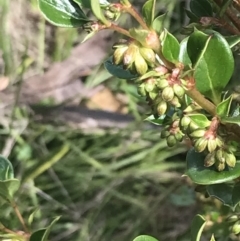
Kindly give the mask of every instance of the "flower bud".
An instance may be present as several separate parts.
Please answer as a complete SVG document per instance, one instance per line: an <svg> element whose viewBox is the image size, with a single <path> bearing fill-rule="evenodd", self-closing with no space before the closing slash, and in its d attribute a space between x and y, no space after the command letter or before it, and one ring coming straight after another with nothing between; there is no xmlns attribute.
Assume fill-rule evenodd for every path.
<svg viewBox="0 0 240 241"><path fill-rule="evenodd" d="M141 56L145 59L150 66L154 66L155 60L155 54L153 50L149 48L142 47L139 49L140 51Z"/></svg>
<svg viewBox="0 0 240 241"><path fill-rule="evenodd" d="M152 91L148 93L150 98L153 100L157 99L156 98L156 96L157 98L159 93L155 90Z"/></svg>
<svg viewBox="0 0 240 241"><path fill-rule="evenodd" d="M230 223L233 222L235 222L240 219L239 218L237 215L233 215L229 217L228 217L226 221Z"/></svg>
<svg viewBox="0 0 240 241"><path fill-rule="evenodd" d="M127 46L123 47L120 47L115 50L113 56L113 63L116 65L120 64L123 60L124 54L128 48Z"/></svg>
<svg viewBox="0 0 240 241"><path fill-rule="evenodd" d="M123 60L123 64L128 68L130 68L131 64L132 65L136 58L137 53L139 52L138 48L139 47L134 44L130 44L125 53L124 52Z"/></svg>
<svg viewBox="0 0 240 241"><path fill-rule="evenodd" d="M145 83L143 83L139 85L137 90L139 95L144 96L146 96L147 93L145 89Z"/></svg>
<svg viewBox="0 0 240 241"><path fill-rule="evenodd" d="M197 152L203 152L205 149L207 145L208 141L203 137L201 138L200 138L195 142L194 147Z"/></svg>
<svg viewBox="0 0 240 241"><path fill-rule="evenodd" d="M172 105L178 108L181 107L181 104L177 96L174 96L172 100L170 101L171 105Z"/></svg>
<svg viewBox="0 0 240 241"><path fill-rule="evenodd" d="M218 162L225 163L225 159L223 150L222 149L218 149L216 152L216 157L218 161Z"/></svg>
<svg viewBox="0 0 240 241"><path fill-rule="evenodd" d="M177 132L174 136L177 141L180 142L183 140L183 134L181 132Z"/></svg>
<svg viewBox="0 0 240 241"><path fill-rule="evenodd" d="M167 106L168 107L166 102L162 100L158 105L157 108L157 112L160 116L165 114L167 110Z"/></svg>
<svg viewBox="0 0 240 241"><path fill-rule="evenodd" d="M191 121L191 120L192 119L187 116L183 116L181 119L181 123L180 121L181 127L184 129L182 130L186 130L188 127Z"/></svg>
<svg viewBox="0 0 240 241"><path fill-rule="evenodd" d="M215 162L215 167L216 167L218 171L223 171L225 168L225 162Z"/></svg>
<svg viewBox="0 0 240 241"><path fill-rule="evenodd" d="M189 125L189 128L191 132L195 131L195 130L199 129L199 127L195 122L191 121Z"/></svg>
<svg viewBox="0 0 240 241"><path fill-rule="evenodd" d="M174 96L174 92L172 87L168 86L169 87L165 87L162 92L162 98L166 101L168 102L172 100Z"/></svg>
<svg viewBox="0 0 240 241"><path fill-rule="evenodd" d="M224 154L226 163L228 166L233 168L235 166L236 162L236 158L234 154L232 153L225 152Z"/></svg>
<svg viewBox="0 0 240 241"><path fill-rule="evenodd" d="M190 132L190 136L194 138L198 138L203 137L206 132L206 130L204 129L198 129L196 130L191 133Z"/></svg>
<svg viewBox="0 0 240 241"><path fill-rule="evenodd" d="M156 86L162 90L167 87L169 86L169 84L167 80L168 79L164 79L158 78L160 79L157 79L156 85L158 85Z"/></svg>
<svg viewBox="0 0 240 241"><path fill-rule="evenodd" d="M216 153L210 153L205 157L204 161L204 165L205 167L209 167L213 165L214 165L215 161L216 161L215 154Z"/></svg>
<svg viewBox="0 0 240 241"><path fill-rule="evenodd" d="M170 132L167 130L163 129L161 132L160 138L161 137L163 139L169 136L170 136Z"/></svg>
<svg viewBox="0 0 240 241"><path fill-rule="evenodd" d="M156 66L155 71L159 73L159 75L164 75L168 73L169 71L165 66L161 65L157 67Z"/></svg>
<svg viewBox="0 0 240 241"><path fill-rule="evenodd" d="M142 57L140 53L137 53L135 56L135 64L134 62L136 70L139 75L142 75L146 73L148 69L148 67L147 63L143 57Z"/></svg>
<svg viewBox="0 0 240 241"><path fill-rule="evenodd" d="M238 235L240 232L240 221L238 221L233 225L232 230L232 232L236 235Z"/></svg>
<svg viewBox="0 0 240 241"><path fill-rule="evenodd" d="M145 90L148 92L150 92L154 90L155 86L155 79L154 78L150 78L146 80L145 83Z"/></svg>
<svg viewBox="0 0 240 241"><path fill-rule="evenodd" d="M208 140L208 150L211 154L211 152L215 151L216 147L217 147L217 143L215 139L212 139Z"/></svg>
<svg viewBox="0 0 240 241"><path fill-rule="evenodd" d="M184 87L179 86L181 85L175 84L174 83L173 88L175 95L176 95L180 98L182 98L184 96L185 92L186 91L182 88Z"/></svg>
<svg viewBox="0 0 240 241"><path fill-rule="evenodd" d="M172 146L176 145L177 141L174 135L171 135L167 137L167 145L170 147L174 147Z"/></svg>

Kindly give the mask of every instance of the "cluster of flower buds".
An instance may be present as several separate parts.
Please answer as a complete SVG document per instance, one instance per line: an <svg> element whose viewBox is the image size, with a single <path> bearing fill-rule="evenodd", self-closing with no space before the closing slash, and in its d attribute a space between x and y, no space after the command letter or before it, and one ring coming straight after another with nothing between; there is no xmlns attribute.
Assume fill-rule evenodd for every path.
<svg viewBox="0 0 240 241"><path fill-rule="evenodd" d="M207 167L213 166L214 164L218 171L221 171L225 169L226 165L230 167L234 167L236 163L236 158L232 151L230 150L231 148L226 149L224 148L218 148L218 149L212 152L207 155L204 161L204 165Z"/></svg>
<svg viewBox="0 0 240 241"><path fill-rule="evenodd" d="M122 11L122 9L121 4L115 3L111 4L108 4L104 6L101 7L105 10L105 17L109 19L110 20L116 21L120 16Z"/></svg>
<svg viewBox="0 0 240 241"><path fill-rule="evenodd" d="M177 78L173 80L173 74L168 72L168 70L163 66L158 66L158 67L139 78L138 82L140 82L138 89L139 95L146 97L150 104L152 108L154 114L160 116L165 114L170 107L174 107L178 108L181 107L181 102L185 94L185 89L181 85L181 80Z"/></svg>
<svg viewBox="0 0 240 241"><path fill-rule="evenodd" d="M170 147L172 147L177 144L177 143L182 141L184 136L183 132L181 131L179 126L180 122L180 118L176 119L170 124L172 125L167 125L161 132L161 138L166 138L167 144Z"/></svg>
<svg viewBox="0 0 240 241"><path fill-rule="evenodd" d="M113 54L113 63L117 65L122 64L124 68L128 69L133 73L138 73L139 75L143 75L147 72L149 67L153 67L155 64L155 54L153 50L152 49L141 46L141 44L134 40L128 41L130 42L122 40L117 44L113 46L115 50Z"/></svg>

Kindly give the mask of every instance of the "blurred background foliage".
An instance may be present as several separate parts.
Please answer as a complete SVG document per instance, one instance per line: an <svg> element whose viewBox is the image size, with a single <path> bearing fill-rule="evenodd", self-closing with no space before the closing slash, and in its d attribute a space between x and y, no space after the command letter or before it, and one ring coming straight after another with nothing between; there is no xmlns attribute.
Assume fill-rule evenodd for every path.
<svg viewBox="0 0 240 241"><path fill-rule="evenodd" d="M0 0L0 48L1 52L0 73L0 89L15 87L15 103L8 112L3 112L9 104L1 101L0 106L1 113L0 146L1 153L9 157L14 166L16 175L22 183L17 202L25 218L28 219L30 213L36 212L33 224L36 229L46 226L55 216L62 215L53 230L52 241L68 240L75 241L107 241L112 240L116 241L131 240L139 234L150 234L161 240L188 240L189 226L194 215L201 210L209 213L209 219L219 219L221 214L211 211L206 204L202 210L199 196L195 197L194 186L186 179L181 177L184 172L185 158L185 153L188 147L186 143L174 149L169 149L164 140L160 140L160 127L149 125L142 121L147 117L148 108L144 100L139 97L133 83L111 77L101 65L90 72L82 79L85 87L92 88L101 84L113 96L120 96L125 105L117 112L134 117L125 128L111 128L88 131L63 123L53 123L37 121L30 107L22 104L18 100L22 83L26 78L44 73L56 62L60 62L69 57L73 48L81 43L85 35L81 29L67 29L57 28L46 22L39 12L36 0ZM179 0L158 0L157 5L157 14L167 13L165 27L181 40L180 30L189 22L183 10L188 7L189 1ZM0 221L13 230L20 229L20 225L8 206L4 205L0 207ZM112 99L105 93L102 107L87 104L87 108L101 109L112 104ZM125 16L119 20L123 26L135 25ZM45 106L54 105L54 100L44 99L37 104ZM146 1L134 1L135 6L139 8ZM89 103L89 99L85 98L79 105ZM218 210L223 209L218 204ZM109 46L109 55L112 47Z"/></svg>

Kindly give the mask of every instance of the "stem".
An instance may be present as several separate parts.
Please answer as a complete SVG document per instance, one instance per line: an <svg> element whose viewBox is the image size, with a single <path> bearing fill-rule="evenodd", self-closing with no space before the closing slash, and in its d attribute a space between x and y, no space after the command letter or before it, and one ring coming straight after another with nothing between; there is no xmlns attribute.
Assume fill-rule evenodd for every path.
<svg viewBox="0 0 240 241"><path fill-rule="evenodd" d="M186 91L186 94L198 104L205 110L210 114L213 116L217 115L216 114L216 107L213 103L208 100L207 100L195 87L191 89Z"/></svg>
<svg viewBox="0 0 240 241"><path fill-rule="evenodd" d="M123 28L118 26L118 25L112 23L109 27L106 28L113 30L122 34L131 38L133 37L129 34L129 32Z"/></svg>
<svg viewBox="0 0 240 241"><path fill-rule="evenodd" d="M149 30L149 28L146 24L142 17L139 14L134 7L130 5L131 6L126 7L128 6L123 6L123 8L125 11L126 12L133 16L136 20L142 27L143 29L148 30Z"/></svg>
<svg viewBox="0 0 240 241"><path fill-rule="evenodd" d="M1 226L0 230L6 233L17 235L15 234L17 233L7 228L1 224Z"/></svg>
<svg viewBox="0 0 240 241"><path fill-rule="evenodd" d="M15 213L19 220L22 225L25 232L28 233L28 229L22 216L20 212L16 203L16 202L13 201L11 204L13 208Z"/></svg>

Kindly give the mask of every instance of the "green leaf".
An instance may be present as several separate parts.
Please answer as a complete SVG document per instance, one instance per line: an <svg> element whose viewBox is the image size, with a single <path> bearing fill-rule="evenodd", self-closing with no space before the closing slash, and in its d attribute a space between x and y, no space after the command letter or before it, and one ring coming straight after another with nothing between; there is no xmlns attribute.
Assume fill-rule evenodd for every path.
<svg viewBox="0 0 240 241"><path fill-rule="evenodd" d="M202 153L198 153L194 151L194 147L192 149L188 151L187 158L186 157L187 163L187 169L186 174L193 182L198 184L205 185L215 184L222 183L233 180L239 177L240 175L240 163L239 159L236 163L236 166L233 168L227 168L223 171L220 172L216 170L214 166L210 167L205 167L204 164L205 155Z"/></svg>
<svg viewBox="0 0 240 241"><path fill-rule="evenodd" d="M152 23L152 27L157 33L161 33L163 29L165 19L167 14L165 13L155 18Z"/></svg>
<svg viewBox="0 0 240 241"><path fill-rule="evenodd" d="M193 220L191 226L191 241L200 241L201 235L204 227L206 223L205 219L200 215L196 215Z"/></svg>
<svg viewBox="0 0 240 241"><path fill-rule="evenodd" d="M232 48L238 44L240 43L240 36L236 35L234 36L226 36L225 38L228 43L230 48Z"/></svg>
<svg viewBox="0 0 240 241"><path fill-rule="evenodd" d="M137 237L132 241L159 241L153 237L146 235L141 235Z"/></svg>
<svg viewBox="0 0 240 241"><path fill-rule="evenodd" d="M177 39L165 29L163 33L162 44L162 52L164 57L169 61L173 63L177 63L178 61L179 54L180 50L180 45Z"/></svg>
<svg viewBox="0 0 240 241"><path fill-rule="evenodd" d="M222 35L214 31L208 31L209 35L195 29L194 33L190 35L187 45L187 49L190 60L191 59L194 70L194 75L197 89L204 95L209 98L215 103L218 104L220 101L221 93L229 81L233 72L234 68L234 61L233 57L232 52L227 42Z"/></svg>
<svg viewBox="0 0 240 241"><path fill-rule="evenodd" d="M38 0L39 6L40 9L45 18L53 24L62 27L79 27L83 25L87 22L89 21L87 17L79 6L78 4L71 0Z"/></svg>
<svg viewBox="0 0 240 241"><path fill-rule="evenodd" d="M185 10L187 16L191 21L189 22L198 22L199 21L199 17L198 17L193 13L190 11L186 9Z"/></svg>
<svg viewBox="0 0 240 241"><path fill-rule="evenodd" d="M56 217L47 228L44 228L36 231L30 236L30 240L28 241L48 241L48 237L53 226L59 219L61 217Z"/></svg>
<svg viewBox="0 0 240 241"><path fill-rule="evenodd" d="M154 115L152 115L148 117L144 120L147 121L153 124L157 125L161 125L165 122L164 121L166 115L163 115L157 118L154 117Z"/></svg>
<svg viewBox="0 0 240 241"><path fill-rule="evenodd" d="M4 200L8 201L12 201L15 193L17 192L15 191L18 191L20 184L19 180L17 179L7 179L9 180L1 181L0 182L0 198L1 196Z"/></svg>
<svg viewBox="0 0 240 241"><path fill-rule="evenodd" d="M0 180L5 180L14 178L14 174L13 167L11 163L8 159L1 155L0 156Z"/></svg>
<svg viewBox="0 0 240 241"><path fill-rule="evenodd" d="M42 241L42 238L46 230L45 227L44 229L40 229L32 233L30 237L29 241Z"/></svg>
<svg viewBox="0 0 240 241"><path fill-rule="evenodd" d="M221 122L225 123L229 123L236 124L240 125L240 116L234 116L232 117L223 117L221 118Z"/></svg>
<svg viewBox="0 0 240 241"><path fill-rule="evenodd" d="M208 0L191 0L190 4L190 8L193 13L194 14L198 17L209 17L213 16L213 10L211 5Z"/></svg>
<svg viewBox="0 0 240 241"><path fill-rule="evenodd" d="M188 55L187 48L188 37L184 39L183 39L180 44L180 50L178 60L186 66L186 65L190 65L191 63L191 61Z"/></svg>
<svg viewBox="0 0 240 241"><path fill-rule="evenodd" d="M218 116L221 117L225 117L229 115L229 113L232 101L232 95L230 96L226 99L222 101L222 102L217 105L216 111Z"/></svg>
<svg viewBox="0 0 240 241"><path fill-rule="evenodd" d="M211 185L207 186L206 189L209 195L216 198L222 202L225 206L228 206L234 211L236 207L240 201L240 184L238 183L237 182L233 188L233 186L228 184L222 183L223 184L219 184Z"/></svg>
<svg viewBox="0 0 240 241"><path fill-rule="evenodd" d="M209 121L205 115L201 114L188 114L188 115L194 123L198 125L200 128L204 128L209 126L211 122L212 121Z"/></svg>
<svg viewBox="0 0 240 241"><path fill-rule="evenodd" d="M210 185L206 187L206 189L209 195L216 198L222 202L225 206L230 206L228 207L234 208L236 204L233 203L232 198L233 186L227 185L229 184L222 183L220 184Z"/></svg>
<svg viewBox="0 0 240 241"><path fill-rule="evenodd" d="M104 65L108 72L114 76L119 78L122 79L133 79L137 77L137 75L134 75L128 70L123 69L123 66L121 65L115 65L112 61L112 57L111 57L105 61L104 64Z"/></svg>
<svg viewBox="0 0 240 241"><path fill-rule="evenodd" d="M142 10L142 14L146 23L149 27L151 26L155 16L155 10L156 0L149 0L143 5Z"/></svg>
<svg viewBox="0 0 240 241"><path fill-rule="evenodd" d="M111 24L110 23L105 17L103 13L101 8L100 1L98 0L90 0L91 4L91 8L93 12L97 19L101 21L101 22L107 26Z"/></svg>

